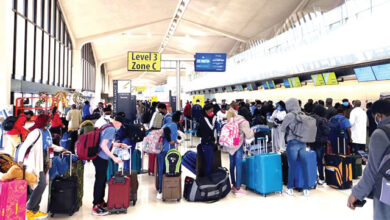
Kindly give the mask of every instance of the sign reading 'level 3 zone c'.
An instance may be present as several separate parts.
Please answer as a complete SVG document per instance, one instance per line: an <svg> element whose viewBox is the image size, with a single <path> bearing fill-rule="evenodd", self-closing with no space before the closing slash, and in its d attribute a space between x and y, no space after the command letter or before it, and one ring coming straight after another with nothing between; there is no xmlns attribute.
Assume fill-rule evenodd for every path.
<svg viewBox="0 0 390 220"><path fill-rule="evenodd" d="M148 52L128 52L128 71L140 71L153 72L157 72L161 71L161 57L160 53Z"/></svg>

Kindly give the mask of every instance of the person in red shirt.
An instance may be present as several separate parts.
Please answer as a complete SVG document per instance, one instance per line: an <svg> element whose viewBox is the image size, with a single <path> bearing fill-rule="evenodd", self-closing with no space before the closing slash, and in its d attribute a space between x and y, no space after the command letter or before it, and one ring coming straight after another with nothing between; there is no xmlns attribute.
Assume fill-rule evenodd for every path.
<svg viewBox="0 0 390 220"><path fill-rule="evenodd" d="M51 120L51 126L50 131L53 136L53 134L57 134L61 135L62 128L65 128L65 126L62 121L58 112L58 108L56 107L54 107L52 111Z"/></svg>
<svg viewBox="0 0 390 220"><path fill-rule="evenodd" d="M6 132L7 138L7 146L5 150L10 156L14 157L15 152L17 147L25 138L29 132L24 126L26 122L26 121L30 120L33 115L33 113L31 110L24 113L20 114L17 120L14 125L12 130Z"/></svg>

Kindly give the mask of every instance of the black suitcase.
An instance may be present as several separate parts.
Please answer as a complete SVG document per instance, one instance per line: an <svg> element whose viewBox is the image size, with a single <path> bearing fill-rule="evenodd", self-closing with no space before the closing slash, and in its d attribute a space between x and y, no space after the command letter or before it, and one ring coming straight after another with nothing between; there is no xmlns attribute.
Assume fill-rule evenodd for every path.
<svg viewBox="0 0 390 220"><path fill-rule="evenodd" d="M354 158L350 155L338 154L330 155L325 155L325 173L326 181L327 185L333 188L338 189L348 189L352 188L353 183L352 182L352 166ZM345 138L340 139L339 137L336 143L342 143L345 153L346 151L346 147ZM340 144L338 144L338 152L340 152Z"/></svg>
<svg viewBox="0 0 390 220"><path fill-rule="evenodd" d="M79 203L78 194L79 182L77 176L72 176L72 154L70 157L70 176L68 177L59 176L54 179L51 184L50 196L49 207L49 211L52 217L56 214L67 214L71 216L79 210Z"/></svg>

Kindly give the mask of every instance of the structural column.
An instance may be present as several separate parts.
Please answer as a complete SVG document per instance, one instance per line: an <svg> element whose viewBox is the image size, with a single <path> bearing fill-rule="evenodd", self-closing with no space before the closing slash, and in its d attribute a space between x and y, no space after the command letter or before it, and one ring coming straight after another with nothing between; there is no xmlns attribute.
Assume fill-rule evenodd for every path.
<svg viewBox="0 0 390 220"><path fill-rule="evenodd" d="M72 70L72 88L78 91L81 91L82 89L83 78L82 73L81 53L81 49L77 48L72 51L72 65L73 63Z"/></svg>
<svg viewBox="0 0 390 220"><path fill-rule="evenodd" d="M0 79L1 77L0 84L0 108L11 104L11 83L13 55L13 33L14 14L12 10L12 1L4 0L0 2L0 49Z"/></svg>
<svg viewBox="0 0 390 220"><path fill-rule="evenodd" d="M94 104L96 107L99 101L100 103L101 98L101 94L103 89L102 85L101 72L101 68L100 68L102 64L98 62L95 68L95 90L94 99L94 103L90 103L93 104Z"/></svg>
<svg viewBox="0 0 390 220"><path fill-rule="evenodd" d="M180 95L181 91L180 78L180 60L176 61L176 110L179 111L181 110L180 105Z"/></svg>

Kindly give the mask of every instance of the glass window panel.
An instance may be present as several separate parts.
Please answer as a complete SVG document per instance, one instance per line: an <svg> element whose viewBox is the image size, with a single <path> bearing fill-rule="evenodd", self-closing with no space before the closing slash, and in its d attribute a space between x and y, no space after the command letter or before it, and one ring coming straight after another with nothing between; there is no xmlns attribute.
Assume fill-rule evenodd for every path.
<svg viewBox="0 0 390 220"><path fill-rule="evenodd" d="M16 41L16 46L15 65L15 78L18 79L23 79L24 71L24 63L25 55L24 57L25 43L25 21L21 16L17 16L17 22Z"/></svg>
<svg viewBox="0 0 390 220"><path fill-rule="evenodd" d="M69 48L68 53L68 84L69 88L72 88L72 52Z"/></svg>
<svg viewBox="0 0 390 220"><path fill-rule="evenodd" d="M64 87L65 85L65 48L62 44L61 47L61 54L60 65L61 63L60 68L61 82L61 86Z"/></svg>
<svg viewBox="0 0 390 220"><path fill-rule="evenodd" d="M32 81L33 77L34 69L34 25L29 22L27 22L27 40L26 63L26 76L25 80L28 81Z"/></svg>
<svg viewBox="0 0 390 220"><path fill-rule="evenodd" d="M58 46L59 51L58 62L58 72L59 78L58 83L59 81L59 86L63 86L63 67L62 63L63 57L63 50L62 45L58 43L59 47Z"/></svg>
<svg viewBox="0 0 390 220"><path fill-rule="evenodd" d="M50 38L50 48L49 65L49 85L54 85L54 79L55 65L54 61L55 51L55 43L53 38L51 36Z"/></svg>
<svg viewBox="0 0 390 220"><path fill-rule="evenodd" d="M27 8L28 6L27 11L27 16L30 21L33 21L34 11L34 0L25 0L28 1Z"/></svg>
<svg viewBox="0 0 390 220"><path fill-rule="evenodd" d="M24 5L26 0L16 0L17 2L17 11L22 14L24 14Z"/></svg>
<svg viewBox="0 0 390 220"><path fill-rule="evenodd" d="M36 48L35 59L35 82L39 82L41 81L42 65L42 31L38 29L37 28L36 35Z"/></svg>
<svg viewBox="0 0 390 220"><path fill-rule="evenodd" d="M60 40L61 32L61 18L58 8L56 10L56 26L57 30L56 33L56 37L59 41Z"/></svg>
<svg viewBox="0 0 390 220"><path fill-rule="evenodd" d="M36 0L36 24L41 27L42 27L42 1L44 0Z"/></svg>
<svg viewBox="0 0 390 220"><path fill-rule="evenodd" d="M59 54L60 54L59 45L58 40L57 42L54 38L55 50L55 62L54 71L55 77L54 75L55 81L55 85L59 85L59 57L60 59Z"/></svg>
<svg viewBox="0 0 390 220"><path fill-rule="evenodd" d="M51 3L51 18L50 16L51 20L51 32L50 32L52 36L55 36L56 32L56 7L55 9L56 3L55 5L56 0L52 0Z"/></svg>
<svg viewBox="0 0 390 220"><path fill-rule="evenodd" d="M44 22L45 30L50 33L50 18L49 20L50 14L50 0L44 0L44 6L45 4L44 13L45 13L44 18Z"/></svg>
<svg viewBox="0 0 390 220"><path fill-rule="evenodd" d="M43 56L43 67L42 65L43 76L42 83L44 84L48 84L48 80L49 72L48 70L49 66L49 36L47 34L43 34L43 36L42 36L44 40L43 47L43 52L42 50Z"/></svg>

